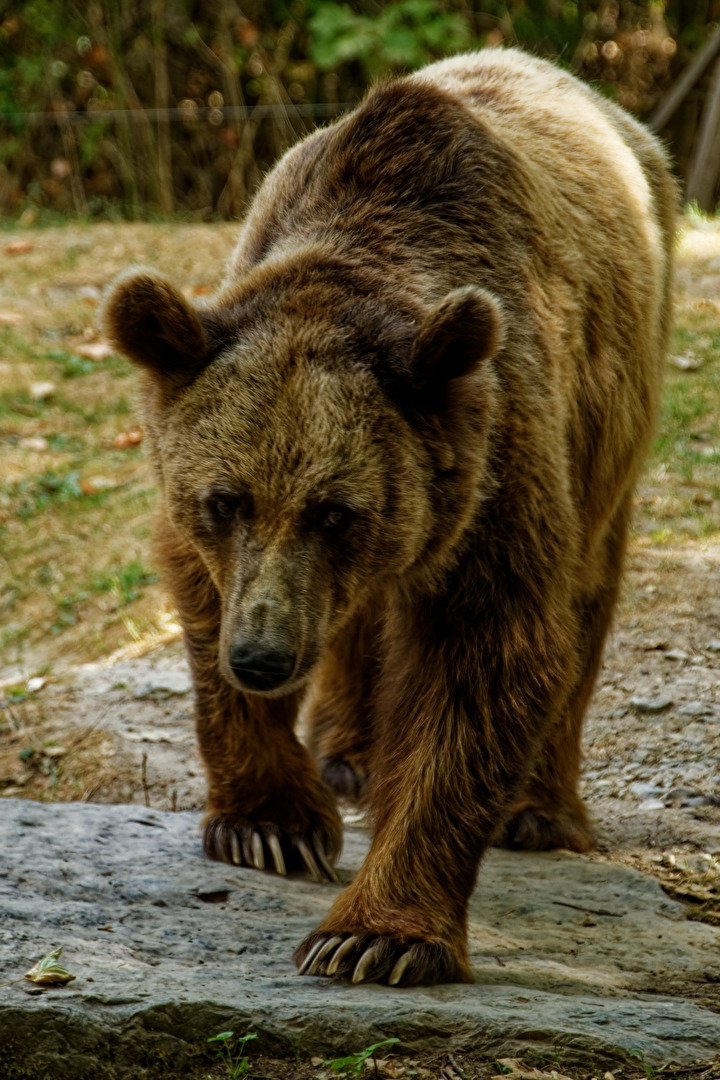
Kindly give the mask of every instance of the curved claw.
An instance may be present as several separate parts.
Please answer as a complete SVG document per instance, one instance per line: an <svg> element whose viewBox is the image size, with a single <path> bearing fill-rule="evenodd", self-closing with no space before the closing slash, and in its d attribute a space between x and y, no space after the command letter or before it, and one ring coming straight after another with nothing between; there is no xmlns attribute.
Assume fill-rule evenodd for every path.
<svg viewBox="0 0 720 1080"><path fill-rule="evenodd" d="M230 845L232 862L238 866L242 866L242 858L240 842L233 829L230 833Z"/></svg>
<svg viewBox="0 0 720 1080"><path fill-rule="evenodd" d="M261 836L257 832L253 832L251 842L253 860L253 864L256 869L261 870L265 870L265 857L263 844Z"/></svg>
<svg viewBox="0 0 720 1080"><path fill-rule="evenodd" d="M340 883L337 873L326 855L322 841L319 835L316 832L313 836L313 844L316 856L322 868L330 881L336 884Z"/></svg>
<svg viewBox="0 0 720 1080"><path fill-rule="evenodd" d="M330 976L336 974L343 959L352 951L359 939L359 935L352 935L343 942L337 949L330 961L328 965L326 974Z"/></svg>
<svg viewBox="0 0 720 1080"><path fill-rule="evenodd" d="M357 984L364 981L367 977L378 958L378 952L375 946L371 946L362 955L356 966L352 976L352 983Z"/></svg>
<svg viewBox="0 0 720 1080"><path fill-rule="evenodd" d="M305 975L312 962L315 958L317 954L323 947L325 943L325 938L321 938L311 948L298 970L298 975Z"/></svg>
<svg viewBox="0 0 720 1080"><path fill-rule="evenodd" d="M323 877L311 850L306 842L302 838L298 838L294 842L310 874L317 883L323 883Z"/></svg>
<svg viewBox="0 0 720 1080"><path fill-rule="evenodd" d="M304 974L311 975L318 975L319 966L327 955L342 941L342 937L338 936L333 936L328 940L318 952L314 954L313 960L310 966L305 970Z"/></svg>
<svg viewBox="0 0 720 1080"><path fill-rule="evenodd" d="M282 876L287 876L287 872L280 842L278 836L274 833L270 833L267 837L267 843L272 856L276 872Z"/></svg>
<svg viewBox="0 0 720 1080"><path fill-rule="evenodd" d="M410 963L412 956L410 951L405 951L400 957L395 964L388 978L388 984L392 986L397 985L400 983Z"/></svg>

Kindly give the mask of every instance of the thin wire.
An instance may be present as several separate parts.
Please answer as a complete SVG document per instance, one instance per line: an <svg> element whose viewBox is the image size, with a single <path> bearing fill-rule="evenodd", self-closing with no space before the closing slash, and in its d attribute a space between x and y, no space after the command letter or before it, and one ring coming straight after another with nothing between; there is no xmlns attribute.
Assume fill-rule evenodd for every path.
<svg viewBox="0 0 720 1080"><path fill-rule="evenodd" d="M118 120L125 119L137 122L171 120L189 121L208 120L211 114L221 113L221 119L259 119L276 116L288 116L294 113L300 116L331 116L348 110L354 107L353 103L344 102L335 104L326 103L306 104L208 107L202 106L186 107L134 109L91 109L86 111L24 112L0 112L0 121L18 121L87 123L102 120Z"/></svg>

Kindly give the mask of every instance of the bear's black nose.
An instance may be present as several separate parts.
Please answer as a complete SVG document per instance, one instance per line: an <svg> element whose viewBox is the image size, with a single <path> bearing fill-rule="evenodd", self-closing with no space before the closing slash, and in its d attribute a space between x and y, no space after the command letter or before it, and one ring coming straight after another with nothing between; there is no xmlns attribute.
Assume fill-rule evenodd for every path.
<svg viewBox="0 0 720 1080"><path fill-rule="evenodd" d="M230 666L240 682L248 689L256 691L270 691L280 686L289 678L295 663L295 656L277 651L265 650L243 645L235 645L230 651Z"/></svg>

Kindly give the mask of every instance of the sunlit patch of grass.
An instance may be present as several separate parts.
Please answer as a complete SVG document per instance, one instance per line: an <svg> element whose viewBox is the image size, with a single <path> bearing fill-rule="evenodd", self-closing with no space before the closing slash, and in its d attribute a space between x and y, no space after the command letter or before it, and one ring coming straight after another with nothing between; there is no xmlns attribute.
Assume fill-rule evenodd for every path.
<svg viewBox="0 0 720 1080"><path fill-rule="evenodd" d="M34 400L28 391L8 392L0 392L0 418L25 417L36 419L42 418L46 408L46 402Z"/></svg>
<svg viewBox="0 0 720 1080"><path fill-rule="evenodd" d="M670 361L667 365L660 425L654 444L648 472L648 483L672 495L670 514L668 497L643 500L643 516L649 517L648 528L655 543L667 543L674 539L712 538L720 531L720 489L717 480L720 457L720 336L714 312L702 306L689 308L686 304L674 332L670 354L681 356L692 354L699 366L694 370L681 370Z"/></svg>
<svg viewBox="0 0 720 1080"><path fill-rule="evenodd" d="M51 450L58 452L76 455L81 454L86 450L86 440L76 435L70 435L60 432L58 433L52 433L47 436L48 443Z"/></svg>
<svg viewBox="0 0 720 1080"><path fill-rule="evenodd" d="M0 495L12 502L15 515L22 521L28 521L36 515L61 506L85 501L88 505L101 505L107 498L109 494L107 490L86 494L81 488L79 471L72 470L61 475L52 471L45 472L39 476L33 476L13 484L7 484L0 487Z"/></svg>
<svg viewBox="0 0 720 1080"><path fill-rule="evenodd" d="M0 260L0 664L25 668L48 662L86 660L176 632L152 566L149 538L155 499L153 480L143 447L117 448L116 436L140 423L135 401L135 368L125 359L113 353L96 359L83 354L88 343L98 341L97 297L114 276L134 263L153 264L183 287L205 293L218 284L237 235L237 224L193 225L175 223L87 225L62 221L60 228L34 228L22 236L31 243L27 253Z"/></svg>
<svg viewBox="0 0 720 1080"><path fill-rule="evenodd" d="M143 589L148 585L156 583L158 575L153 571L147 569L140 560L134 560L128 565L111 570L93 580L90 587L93 592L101 595L112 591L117 594L121 606L125 606L137 599Z"/></svg>
<svg viewBox="0 0 720 1080"><path fill-rule="evenodd" d="M35 349L32 343L19 331L12 326L4 326L0 325L0 349L4 356L11 357L16 361L31 360L35 358Z"/></svg>

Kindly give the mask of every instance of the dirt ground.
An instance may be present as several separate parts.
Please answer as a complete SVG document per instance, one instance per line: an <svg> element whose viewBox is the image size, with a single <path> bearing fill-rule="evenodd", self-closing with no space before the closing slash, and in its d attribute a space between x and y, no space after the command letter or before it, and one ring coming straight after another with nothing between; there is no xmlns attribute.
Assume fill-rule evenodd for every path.
<svg viewBox="0 0 720 1080"><path fill-rule="evenodd" d="M720 924L720 436L720 224L695 220L686 225L679 247L677 285L677 331L668 370L668 402L658 443L639 492L624 589L586 726L583 790L597 828L596 858L634 866L658 877L668 892L687 906L690 917ZM152 607L148 631L112 638L112 648L74 650L72 624L51 639L43 633L37 605L28 636L33 646L10 657L0 671L0 796L142 802L163 809L202 808L204 783L192 731L192 702L179 633L167 598L152 582L133 603ZM459 1079L505 1075L517 1080L564 1075L546 1064L543 1074L514 1062L499 1066L459 1054L454 1062L447 1056L393 1059L365 1066L365 1075ZM287 1079L339 1075L318 1063L276 1063L264 1058L248 1075ZM128 251L140 255L156 244L161 254L154 262L173 261L163 248L165 233L125 232L120 254L100 276L102 286ZM23 466L21 440L43 436L40 425L29 433L11 425L0 430L0 439L13 453L12 498ZM30 302L6 279L0 282L1 315L29 318ZM216 234L204 226L216 254L230 247L230 227L222 225ZM195 273L195 290L201 294L214 276ZM616 1069L612 1076L652 1075L639 1064L639 1071ZM143 517L136 544L144 550L148 542ZM137 451L143 485L150 483ZM76 235L66 238L67 249L79 243ZM718 1077L719 1069L692 1074ZM132 412L120 422L130 428Z"/></svg>
<svg viewBox="0 0 720 1080"><path fill-rule="evenodd" d="M379 1056L366 1058L359 1072L342 1071L339 1067L323 1068L323 1060L317 1056L307 1064L265 1058L255 1063L249 1051L247 1080L330 1080L334 1077L364 1076L366 1080L466 1080L657 1080L718 1080L718 1064L700 1069L656 1070L649 1066L641 1070L630 1068L625 1069L613 1067L611 1071L601 1068L594 1072L567 1070L561 1065L539 1067L517 1059L503 1058L492 1062L472 1054L426 1054L415 1056ZM231 1074L221 1069L216 1072L200 1074L204 1080L221 1080Z"/></svg>

